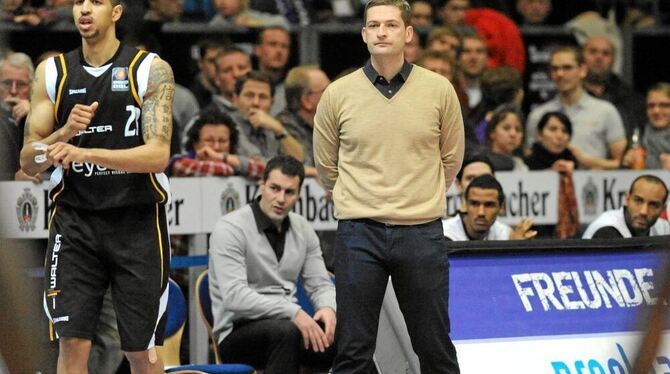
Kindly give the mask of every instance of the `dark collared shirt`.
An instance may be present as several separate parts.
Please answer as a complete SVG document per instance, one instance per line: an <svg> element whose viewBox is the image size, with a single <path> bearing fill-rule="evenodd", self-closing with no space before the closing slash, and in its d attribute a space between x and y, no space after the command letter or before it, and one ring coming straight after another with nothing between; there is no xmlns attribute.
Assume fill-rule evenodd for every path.
<svg viewBox="0 0 670 374"><path fill-rule="evenodd" d="M252 211L255 219L256 225L259 231L260 232L264 232L277 257L278 262L281 260L284 250L286 234L290 226L290 221L288 215L282 222L280 230L279 231L273 222L262 210L259 205L260 197L257 197L251 204Z"/></svg>
<svg viewBox="0 0 670 374"><path fill-rule="evenodd" d="M413 66L406 61L404 63L399 73L389 81L378 73L371 64L371 60L368 60L363 69L364 73L377 89L386 97L390 99L397 93L408 78Z"/></svg>

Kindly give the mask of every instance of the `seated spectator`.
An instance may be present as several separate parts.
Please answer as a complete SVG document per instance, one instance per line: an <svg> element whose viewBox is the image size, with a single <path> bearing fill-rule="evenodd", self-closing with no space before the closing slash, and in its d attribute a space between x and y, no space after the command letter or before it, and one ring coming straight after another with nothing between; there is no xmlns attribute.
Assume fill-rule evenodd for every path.
<svg viewBox="0 0 670 374"><path fill-rule="evenodd" d="M406 43L404 49L404 56L405 60L409 63L415 63L419 56L422 52L422 48L419 35L416 31L412 34L412 38L409 43Z"/></svg>
<svg viewBox="0 0 670 374"><path fill-rule="evenodd" d="M518 14L516 21L519 25L543 25L551 12L552 7L551 0L516 0L516 10Z"/></svg>
<svg viewBox="0 0 670 374"><path fill-rule="evenodd" d="M426 43L426 50L430 50L448 52L452 58L457 59L460 53L462 43L460 34L451 26L441 26L439 27L434 27L428 35Z"/></svg>
<svg viewBox="0 0 670 374"><path fill-rule="evenodd" d="M286 91L287 107L277 117L291 135L302 144L304 151L305 174L309 177L317 177L316 172L313 153L313 136L314 118L317 106L323 93L330 82L328 76L316 65L303 65L291 69L287 75L286 82Z"/></svg>
<svg viewBox="0 0 670 374"><path fill-rule="evenodd" d="M272 105L274 90L270 77L265 73L258 71L252 71L236 81L234 103L239 110L230 114L240 134L240 153L247 156L251 156L266 160L271 158L281 153L291 156L301 161L305 159L302 146L285 128L282 123L270 115L269 111Z"/></svg>
<svg viewBox="0 0 670 374"><path fill-rule="evenodd" d="M278 14L282 16L293 26L307 26L315 20L316 14L316 10L313 5L315 1L309 0L251 0L250 4L250 8L257 11L273 14Z"/></svg>
<svg viewBox="0 0 670 374"><path fill-rule="evenodd" d="M424 50L415 63L420 66L437 73L447 78L453 85L460 103L462 113L465 115L468 113L468 98L463 87L462 81L458 78L460 75L459 65L449 52L433 50ZM465 130L466 132L466 140L474 139L474 134L467 134L467 132L471 130L471 128L466 126Z"/></svg>
<svg viewBox="0 0 670 374"><path fill-rule="evenodd" d="M177 21L183 12L184 8L184 0L148 0L148 8L144 16L144 21L153 22L161 24L167 22L173 22Z"/></svg>
<svg viewBox="0 0 670 374"><path fill-rule="evenodd" d="M668 189L664 182L656 176L647 174L637 177L632 183L629 192L625 194L624 204L621 208L604 212L594 221L588 227L583 235L583 239L616 238L647 237L651 236L670 235L670 225L667 220L659 218L661 214L666 208L666 202L668 195Z"/></svg>
<svg viewBox="0 0 670 374"><path fill-rule="evenodd" d="M216 60L218 55L226 46L225 40L204 39L199 41L197 45L198 57L197 61L198 71L189 88L196 98L200 107L204 108L210 103L214 94L219 93L216 84L216 69L217 71Z"/></svg>
<svg viewBox="0 0 670 374"><path fill-rule="evenodd" d="M463 27L465 21L466 13L470 8L470 0L440 0L438 3L437 14L440 21L443 25L449 25L453 27Z"/></svg>
<svg viewBox="0 0 670 374"><path fill-rule="evenodd" d="M481 80L483 74L488 64L488 51L484 40L478 34L469 34L462 37L462 47L459 56L458 55L462 76L463 84L469 100L468 106L470 110L478 105L482 99Z"/></svg>
<svg viewBox="0 0 670 374"><path fill-rule="evenodd" d="M455 241L484 240L524 240L533 238L538 232L529 229L532 225L532 220L528 218L523 219L521 223L513 229L509 226L497 221L498 215L504 207L504 195L502 187L494 176L486 174L476 177L470 182L465 191L465 213L460 213L454 217L443 220L444 235L448 240Z"/></svg>
<svg viewBox="0 0 670 374"><path fill-rule="evenodd" d="M297 201L304 176L302 163L287 156L279 156L269 161L260 184L260 196L251 203L220 218L214 228L210 239L209 260L210 291L214 322L213 333L217 340L223 362L247 363L268 373L297 374L301 363L327 370L331 366L335 351L334 336L336 321L335 287L327 273L317 235L308 221L303 216L290 212ZM296 298L296 283L301 277L308 295L316 312L312 318L298 304Z"/></svg>
<svg viewBox="0 0 670 374"><path fill-rule="evenodd" d="M168 167L171 176L181 177L220 176L241 175L253 178L260 178L264 170L264 163L258 160L237 154L238 133L232 120L227 114L214 110L210 110L201 113L188 131L186 147L186 153L173 156Z"/></svg>
<svg viewBox="0 0 670 374"><path fill-rule="evenodd" d="M267 13L259 12L249 8L249 0L213 0L218 13L209 22L209 26L234 26L257 27L277 26L288 27L288 22L284 17Z"/></svg>
<svg viewBox="0 0 670 374"><path fill-rule="evenodd" d="M572 125L570 119L564 114L560 112L548 112L539 120L537 132L538 141L533 144L531 151L525 160L530 170L541 170L550 169L560 173L559 188L558 220L556 225L549 225L538 229L540 236L563 238L575 237L579 229L578 208L572 175L577 161L568 147L572 133Z"/></svg>
<svg viewBox="0 0 670 374"><path fill-rule="evenodd" d="M254 50L254 54L257 62L256 69L267 74L271 77L274 89L273 104L270 113L275 116L286 107L285 88L284 82L291 51L291 38L287 28L279 26L264 27L258 34Z"/></svg>
<svg viewBox="0 0 670 374"><path fill-rule="evenodd" d="M466 116L465 126L472 130L469 134L466 130L466 135L470 134L474 134L477 138L468 140L484 146L488 141L485 135L488 122L490 121L495 110L503 105L512 106L520 110L523 100L524 94L522 78L518 71L509 67L498 67L484 70L481 76L480 84L481 92L481 100Z"/></svg>
<svg viewBox="0 0 670 374"><path fill-rule="evenodd" d="M427 28L433 26L434 21L434 17L433 4L430 0L414 0L410 2L411 12L410 24L416 28Z"/></svg>
<svg viewBox="0 0 670 374"><path fill-rule="evenodd" d="M646 151L645 164L645 169L661 169L670 170L670 83L661 82L654 85L648 90L647 97L647 112L648 122L644 130L641 141L641 146ZM629 166L633 164L634 160L634 153L628 150L625 155L622 162L622 166Z"/></svg>
<svg viewBox="0 0 670 374"><path fill-rule="evenodd" d="M520 148L523 140L523 124L522 115L515 106L503 106L494 112L493 116L486 128L486 135L488 155L496 171L527 171L528 167L520 156L522 153Z"/></svg>
<svg viewBox="0 0 670 374"><path fill-rule="evenodd" d="M219 51L215 58L215 77L214 75L215 87L218 89L218 93L212 95L210 104L207 106L210 108L215 108L224 113L233 113L236 109L233 101L235 93L235 85L237 80L249 73L252 69L250 56L241 48L233 45L225 48Z"/></svg>
<svg viewBox="0 0 670 374"><path fill-rule="evenodd" d="M585 64L587 68L587 74L584 80L584 88L593 96L612 103L617 109L622 118L626 132L627 139L631 139L634 129L642 130L645 124L645 101L643 96L638 93L618 75L614 71L614 65L617 55L615 45L609 37L599 35L589 38L584 44L582 50Z"/></svg>
<svg viewBox="0 0 670 374"><path fill-rule="evenodd" d="M51 26L72 24L72 0L46 0L44 6L38 8L34 8L25 6L15 10L15 15L12 22L19 24L24 24L35 27L38 26Z"/></svg>
<svg viewBox="0 0 670 374"><path fill-rule="evenodd" d="M571 142L571 150L581 167L592 169L618 169L627 143L624 127L621 117L615 107L609 102L595 98L587 93L582 85L587 72L581 50L574 47L560 47L552 50L550 63L551 77L557 88L558 93L555 98L535 108L530 114L526 124L527 144L531 145L536 139L536 131L539 120L547 111L561 111L569 117L573 126L573 134Z"/></svg>
<svg viewBox="0 0 670 374"><path fill-rule="evenodd" d="M526 62L525 47L520 31L516 24L512 20L502 13L489 8L474 8L467 11L465 18L465 23L475 29L477 33L485 40L488 53L488 62L487 67L509 66L514 68L523 74Z"/></svg>
<svg viewBox="0 0 670 374"><path fill-rule="evenodd" d="M561 112L548 112L543 115L538 124L537 133L537 140L532 146L530 153L525 160L530 170L538 170L551 169L563 173L571 173L574 169L577 161L568 146L572 135L572 124L569 118Z"/></svg>
<svg viewBox="0 0 670 374"><path fill-rule="evenodd" d="M476 154L466 155L462 164L461 168L457 174L455 185L460 195L461 203L459 209L460 212L465 212L465 201L464 203L465 196L464 192L471 181L477 177L483 175L494 175L494 170L490 160L487 156L480 153L474 153Z"/></svg>

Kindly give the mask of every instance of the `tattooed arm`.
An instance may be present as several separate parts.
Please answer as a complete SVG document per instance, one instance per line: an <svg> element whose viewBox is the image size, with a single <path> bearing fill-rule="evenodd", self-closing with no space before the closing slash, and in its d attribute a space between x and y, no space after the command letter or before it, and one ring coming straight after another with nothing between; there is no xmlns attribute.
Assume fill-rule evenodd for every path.
<svg viewBox="0 0 670 374"><path fill-rule="evenodd" d="M53 164L61 164L67 169L72 162L90 162L111 169L142 173L156 173L163 172L169 162L170 142L172 134L172 106L175 87L172 70L166 61L155 58L152 62L149 75L149 82L142 106L142 134L145 144L134 148L115 150L95 148L78 148L68 143L60 142L49 147L48 155Z"/></svg>

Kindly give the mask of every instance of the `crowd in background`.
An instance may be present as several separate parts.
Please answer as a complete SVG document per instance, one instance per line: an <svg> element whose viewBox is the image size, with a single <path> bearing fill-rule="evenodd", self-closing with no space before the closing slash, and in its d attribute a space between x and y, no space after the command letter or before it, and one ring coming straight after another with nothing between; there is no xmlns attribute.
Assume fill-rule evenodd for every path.
<svg viewBox="0 0 670 374"><path fill-rule="evenodd" d="M670 10L662 1L561 0L560 5L551 0L410 0L413 26L419 31L405 49L405 59L447 77L457 92L465 122L466 157L486 156L496 172L553 169L561 174L561 189L571 190L570 174L576 169L670 169L670 85L659 81L646 92L636 92L621 76L622 28L660 26L668 21ZM267 160L278 154L288 154L303 162L307 177L315 177L312 140L312 129L318 100L332 78L317 65L291 66L291 56L299 53L290 34L302 26L320 23L360 23L364 0L150 0L124 2L127 19L142 26L127 34L123 42L161 53L157 35L164 23L187 22L255 28L256 42L237 45L224 36L202 38L194 49L197 72L188 84L177 85L173 111L174 131L171 162L167 172L174 176L218 176L239 175L258 179L262 174ZM38 181L43 177L25 175L18 167L18 152L21 147L24 122L29 109L30 84L37 63L59 51L47 51L34 61L20 50L6 51L0 65L0 90L4 173L1 178ZM3 0L0 22L47 28L71 23L70 0ZM524 73L532 61L519 28L523 25L563 25L574 33L577 45L552 45L547 51L545 71L536 73L524 83ZM541 95L537 95L536 85L544 87ZM339 76L359 67L354 65Z"/></svg>

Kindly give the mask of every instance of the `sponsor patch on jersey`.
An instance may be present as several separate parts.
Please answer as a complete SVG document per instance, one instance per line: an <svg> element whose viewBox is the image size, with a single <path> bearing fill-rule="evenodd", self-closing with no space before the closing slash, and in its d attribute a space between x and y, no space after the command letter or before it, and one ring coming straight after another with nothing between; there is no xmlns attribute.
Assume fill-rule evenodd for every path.
<svg viewBox="0 0 670 374"><path fill-rule="evenodd" d="M129 91L129 86L128 67L116 67L112 69L112 74L111 91Z"/></svg>
<svg viewBox="0 0 670 374"><path fill-rule="evenodd" d="M86 88L81 88L79 89L69 89L69 95L82 94L86 94L87 91Z"/></svg>

